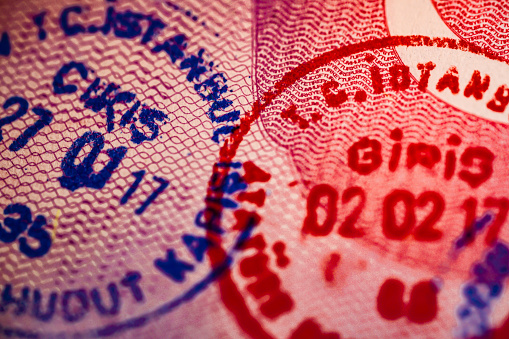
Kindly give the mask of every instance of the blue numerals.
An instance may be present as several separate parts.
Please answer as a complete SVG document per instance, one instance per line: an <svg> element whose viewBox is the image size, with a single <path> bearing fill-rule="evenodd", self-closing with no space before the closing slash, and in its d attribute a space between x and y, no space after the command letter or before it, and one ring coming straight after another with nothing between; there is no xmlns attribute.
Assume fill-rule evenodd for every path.
<svg viewBox="0 0 509 339"><path fill-rule="evenodd" d="M38 214L32 222L32 214L30 210L27 206L20 204L10 204L4 210L4 215L18 215L18 218L7 217L5 218L3 227L0 223L0 241L7 243L11 243L18 240L20 252L31 258L40 257L48 253L52 243L50 235L43 227L46 225L46 220L44 216ZM35 247L30 246L27 238L23 234L27 230L27 236L34 239L39 242L39 246Z"/></svg>
<svg viewBox="0 0 509 339"><path fill-rule="evenodd" d="M159 183L159 187L156 188L142 204L140 207L135 210L135 214L140 215L144 212L149 205L168 187L169 183L166 179L154 176L153 180ZM139 185L145 173L144 169L140 171L131 173L136 179L129 189L126 192L122 198L121 197L120 204L122 205L128 202L133 193L135 192Z"/></svg>
<svg viewBox="0 0 509 339"><path fill-rule="evenodd" d="M75 141L67 152L62 162L61 167L64 175L58 179L63 187L73 191L81 187L88 187L98 189L103 188L115 169L116 169L127 152L127 148L122 146L105 151L110 158L110 160L99 173L93 173L93 165L104 146L104 138L99 132L87 132ZM75 164L75 161L80 151L90 142L92 145L92 149L82 162Z"/></svg>
<svg viewBox="0 0 509 339"><path fill-rule="evenodd" d="M35 107L31 111L40 118L35 123L22 132L23 133L11 143L8 148L13 152L17 152L27 144L29 140L35 136L41 129L50 124L53 119L53 116L51 112L40 107ZM3 141L2 127L6 125L11 124L22 117L27 113L29 105L26 99L17 96L13 96L4 103L3 108L6 109L14 105L18 105L17 111L11 115L0 119L0 141Z"/></svg>

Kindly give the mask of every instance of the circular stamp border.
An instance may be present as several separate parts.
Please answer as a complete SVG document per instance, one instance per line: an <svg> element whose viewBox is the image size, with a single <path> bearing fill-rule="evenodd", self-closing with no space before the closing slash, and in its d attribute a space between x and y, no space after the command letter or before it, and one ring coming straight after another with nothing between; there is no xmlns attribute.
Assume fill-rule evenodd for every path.
<svg viewBox="0 0 509 339"><path fill-rule="evenodd" d="M298 80L319 68L333 61L356 54L383 48L406 47L432 47L453 49L471 53L504 63L509 64L506 60L491 52L474 44L462 40L449 38L435 38L419 35L412 35L408 36L392 36L370 40L337 48L316 57L302 64L283 76L281 80L274 84L272 89L261 95L262 99L256 101L252 107L252 111L243 118L238 128L220 149L220 161L226 163L232 160L244 136L249 132L251 124L259 118L262 111L270 105L272 101ZM253 317L231 277L230 272L227 272L227 276L222 276L218 283L223 301L228 309L233 312L240 327L249 335L254 338L273 338L270 334L264 330L260 322ZM212 266L215 264L214 259L209 253ZM226 176L229 170L222 167L223 172ZM213 235L209 232L206 237Z"/></svg>
<svg viewBox="0 0 509 339"><path fill-rule="evenodd" d="M212 231L207 229L206 236L215 246L210 246L207 253L212 268L211 272L183 294L169 301L150 312L118 322L92 329L75 332L65 332L55 333L28 331L20 328L0 326L1 331L10 336L33 338L49 336L54 337L66 336L91 338L110 336L134 328L143 326L172 311L177 307L191 300L213 282L217 280L221 297L226 307L234 316L239 326L245 333L254 338L272 338L257 319L252 315L235 283L232 278L229 268L233 260L233 255L237 248L248 238L254 227L252 219L237 238L232 249L228 253L221 247L221 237ZM432 47L454 49L475 54L504 63L509 64L506 60L487 50L464 40L448 38L434 38L418 35L409 36L392 36L370 40L337 48L316 57L298 66L283 76L281 80L274 84L272 89L261 95L261 99L254 102L250 111L241 119L240 123L220 149L218 163L229 163L233 160L244 137L249 133L251 126L260 116L261 112L269 106L273 100L301 78L332 61L363 52L392 47ZM211 178L222 179L228 175L229 166L219 166L215 163ZM204 200L208 208L212 205L210 197L221 198L223 192L214 192L211 187L212 179L208 183L207 194ZM219 206L219 217L222 212L222 206Z"/></svg>

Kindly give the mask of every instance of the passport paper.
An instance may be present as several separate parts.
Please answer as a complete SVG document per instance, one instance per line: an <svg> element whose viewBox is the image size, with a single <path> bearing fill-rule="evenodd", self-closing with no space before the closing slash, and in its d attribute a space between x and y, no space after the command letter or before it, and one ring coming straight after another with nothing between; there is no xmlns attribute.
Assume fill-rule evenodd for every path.
<svg viewBox="0 0 509 339"><path fill-rule="evenodd" d="M0 306L0 337L31 338L507 338L509 331L509 303L506 278L509 274L508 187L509 100L508 3L472 0L266 1L208 1L104 0L62 1L0 0Z"/></svg>

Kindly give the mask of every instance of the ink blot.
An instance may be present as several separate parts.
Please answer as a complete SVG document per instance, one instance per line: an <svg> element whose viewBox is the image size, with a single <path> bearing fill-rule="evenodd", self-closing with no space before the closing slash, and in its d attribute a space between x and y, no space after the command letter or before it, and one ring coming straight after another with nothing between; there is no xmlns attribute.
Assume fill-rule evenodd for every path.
<svg viewBox="0 0 509 339"><path fill-rule="evenodd" d="M282 242L281 241L277 241L272 247L274 252L277 256L276 262L279 267L283 268L287 266L290 262L289 258L284 254L285 248L286 250L286 245Z"/></svg>
<svg viewBox="0 0 509 339"><path fill-rule="evenodd" d="M319 339L340 339L340 334L333 332L328 332L326 333L322 332L320 325L313 319L306 319L291 333L290 339L306 339L310 338Z"/></svg>
<svg viewBox="0 0 509 339"><path fill-rule="evenodd" d="M324 270L324 277L327 282L334 282L335 278L335 271L340 261L340 255L336 253L332 253L329 258Z"/></svg>
<svg viewBox="0 0 509 339"><path fill-rule="evenodd" d="M436 317L438 309L437 296L439 290L436 284L432 280L419 282L412 289L409 302L405 305L403 299L403 295L405 288L404 284L398 279L386 279L380 288L377 300L377 309L382 318L389 320L395 320L400 318L406 316L409 321L418 324L422 324L430 322Z"/></svg>

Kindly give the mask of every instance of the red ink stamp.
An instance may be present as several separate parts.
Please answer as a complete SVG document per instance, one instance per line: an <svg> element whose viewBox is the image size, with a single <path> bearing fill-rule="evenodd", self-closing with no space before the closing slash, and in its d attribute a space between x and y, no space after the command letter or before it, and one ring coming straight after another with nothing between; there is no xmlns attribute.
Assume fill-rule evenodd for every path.
<svg viewBox="0 0 509 339"><path fill-rule="evenodd" d="M28 22L24 10L13 5L13 18L22 25L2 27L0 96L4 111L0 118L3 178L0 235L1 296L0 331L4 336L137 336L290 338L393 337L503 337L507 331L504 284L509 268L507 219L509 192L506 147L509 142L509 67L504 47L506 5L494 4L500 14L475 12L467 3L416 0L403 2L391 0L359 3L261 1L204 5L197 1L155 3L148 10L144 1L86 5L44 3L36 6ZM487 21L493 29L478 34L477 22Z"/></svg>

